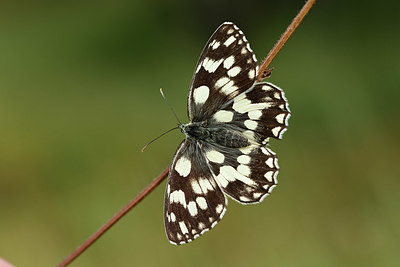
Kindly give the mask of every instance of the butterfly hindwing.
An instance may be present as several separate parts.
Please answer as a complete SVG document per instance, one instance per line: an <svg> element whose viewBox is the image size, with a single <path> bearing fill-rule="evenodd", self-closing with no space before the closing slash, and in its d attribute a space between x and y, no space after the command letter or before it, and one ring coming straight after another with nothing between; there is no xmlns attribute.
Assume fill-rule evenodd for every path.
<svg viewBox="0 0 400 267"><path fill-rule="evenodd" d="M191 241L212 228L222 217L226 209L226 199L221 190L215 181L204 156L197 142L187 139L182 142L175 155L170 170L165 197L164 219L167 236L170 242L174 244L183 244Z"/></svg>
<svg viewBox="0 0 400 267"><path fill-rule="evenodd" d="M254 83L258 68L257 61L255 56L246 38L243 33L237 26L232 23L226 22L219 27L209 40L204 49L198 62L193 78L188 97L188 113L189 117L192 122L203 121L207 119L214 113L225 103L234 97L250 88Z"/></svg>
<svg viewBox="0 0 400 267"><path fill-rule="evenodd" d="M225 104L222 109L216 112L209 121L209 124L230 124L235 125L241 128L243 132L248 132L260 143L265 145L270 137L278 139L281 139L283 134L286 130L288 125L288 120L290 116L290 112L286 98L282 90L278 87L270 83L257 83L247 91L237 96L232 100Z"/></svg>
<svg viewBox="0 0 400 267"><path fill-rule="evenodd" d="M208 145L205 154L215 178L216 181L223 191L225 193L234 199L244 204L257 203L262 201L270 193L277 183L278 166L277 159L274 152L267 148L253 143L248 146L240 148L232 148L220 147L216 145Z"/></svg>

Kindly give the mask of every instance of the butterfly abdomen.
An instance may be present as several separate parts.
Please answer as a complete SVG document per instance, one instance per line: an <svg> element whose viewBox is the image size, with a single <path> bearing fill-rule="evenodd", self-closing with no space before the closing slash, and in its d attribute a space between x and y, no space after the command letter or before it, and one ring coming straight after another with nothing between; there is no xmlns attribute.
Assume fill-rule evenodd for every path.
<svg viewBox="0 0 400 267"><path fill-rule="evenodd" d="M209 143L215 143L223 147L236 148L241 148L250 145L248 139L238 132L233 129L228 128L220 126L207 127L205 123L200 123L194 122L196 123L189 123L181 126L182 131L187 137L192 139L205 141Z"/></svg>
<svg viewBox="0 0 400 267"><path fill-rule="evenodd" d="M237 132L233 131L229 129L219 128L209 129L211 139L216 143L224 147L235 148L239 148L246 147L250 144L247 138Z"/></svg>

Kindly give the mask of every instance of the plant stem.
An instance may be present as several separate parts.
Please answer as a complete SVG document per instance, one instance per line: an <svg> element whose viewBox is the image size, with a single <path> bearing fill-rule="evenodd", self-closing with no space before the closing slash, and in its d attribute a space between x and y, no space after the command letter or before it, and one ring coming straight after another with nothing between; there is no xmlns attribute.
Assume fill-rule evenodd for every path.
<svg viewBox="0 0 400 267"><path fill-rule="evenodd" d="M305 16L309 11L313 5L316 1L317 0L308 0L289 26L275 45L270 51L269 53L262 63L259 69L257 76L257 81L260 82L265 78L266 78L266 74L268 74L268 67L278 53L282 48L286 42L290 37L295 30L299 25Z"/></svg>

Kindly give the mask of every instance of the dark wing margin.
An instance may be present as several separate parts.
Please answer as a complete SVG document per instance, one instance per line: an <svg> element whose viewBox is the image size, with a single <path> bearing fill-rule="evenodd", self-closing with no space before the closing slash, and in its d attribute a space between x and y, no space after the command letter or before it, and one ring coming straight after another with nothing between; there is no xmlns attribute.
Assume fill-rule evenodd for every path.
<svg viewBox="0 0 400 267"><path fill-rule="evenodd" d="M199 121L205 121L225 103L239 94L247 90L254 84L258 69L257 60L243 32L235 25L229 22L225 22L216 30L205 46L198 62L192 81L188 97L188 114L190 121L194 122Z"/></svg>
<svg viewBox="0 0 400 267"><path fill-rule="evenodd" d="M186 139L180 145L175 155L171 166L165 194L164 219L166 233L170 243L177 245L187 243L195 239L215 226L223 216L226 210L226 198L214 179L210 169L203 154L200 149L198 143L190 139Z"/></svg>

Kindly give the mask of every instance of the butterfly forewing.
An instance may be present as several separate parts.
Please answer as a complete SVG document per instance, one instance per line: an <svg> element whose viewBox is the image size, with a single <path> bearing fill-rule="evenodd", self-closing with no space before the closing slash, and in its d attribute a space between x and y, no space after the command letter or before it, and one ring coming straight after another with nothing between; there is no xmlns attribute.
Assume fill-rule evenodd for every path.
<svg viewBox="0 0 400 267"><path fill-rule="evenodd" d="M250 88L254 83L258 68L256 58L246 38L241 30L234 24L227 22L219 27L209 40L204 49L198 62L192 81L188 98L188 111L189 117L192 122L203 121L207 119L214 113L225 103L234 97Z"/></svg>
<svg viewBox="0 0 400 267"><path fill-rule="evenodd" d="M226 200L221 190L214 179L210 169L203 154L200 150L199 144L187 138L180 146L175 155L170 170L165 197L164 220L168 239L174 244L181 244L189 242L196 238L206 231L210 230L222 217L226 209Z"/></svg>

